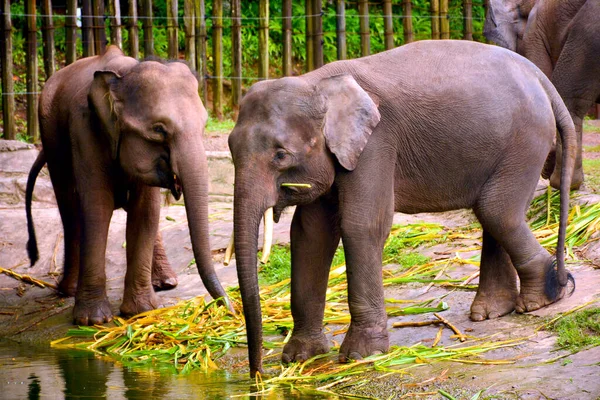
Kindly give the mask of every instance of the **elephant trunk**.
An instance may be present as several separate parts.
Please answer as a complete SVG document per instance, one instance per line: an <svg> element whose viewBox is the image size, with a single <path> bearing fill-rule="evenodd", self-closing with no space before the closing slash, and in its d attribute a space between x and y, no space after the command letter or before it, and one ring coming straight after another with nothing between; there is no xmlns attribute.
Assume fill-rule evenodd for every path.
<svg viewBox="0 0 600 400"><path fill-rule="evenodd" d="M172 152L173 169L181 183L185 201L185 205L192 246L197 268L203 283L209 293L214 299L223 298L231 311L233 311L232 307L214 269L209 240L208 213L208 168L206 156L200 139L191 139L187 137ZM179 155L179 159L174 160L173 154Z"/></svg>
<svg viewBox="0 0 600 400"><path fill-rule="evenodd" d="M237 271L246 325L250 370L251 377L255 376L257 372L262 372L262 319L257 270L258 237L260 221L266 209L270 206L264 193L264 187L260 187L261 193L256 193L257 187L252 182L258 182L254 179L243 179L244 182L240 182L240 169L237 169L234 196L234 235ZM255 196L248 195L254 192Z"/></svg>

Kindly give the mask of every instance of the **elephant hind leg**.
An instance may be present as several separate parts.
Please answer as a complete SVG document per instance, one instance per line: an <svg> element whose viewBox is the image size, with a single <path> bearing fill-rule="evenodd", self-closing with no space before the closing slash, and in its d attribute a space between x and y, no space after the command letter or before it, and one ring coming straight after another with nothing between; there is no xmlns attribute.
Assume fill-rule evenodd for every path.
<svg viewBox="0 0 600 400"><path fill-rule="evenodd" d="M558 287L558 279L552 279L552 275L557 273L553 267L555 260L538 242L531 231L525 220L525 213L534 187L534 183L528 187L513 181L501 183L502 178L489 181L480 200L474 210L484 229L501 245L508 255L518 274L520 281L520 292L514 309L518 312L532 311L553 303L563 297L566 291L564 287ZM527 168L522 166L523 176L538 174L534 171L527 172ZM533 183L538 179L534 175ZM522 193L530 190L530 194ZM504 294L510 297L510 292ZM496 251L496 256L501 253ZM500 262L496 257L496 262Z"/></svg>
<svg viewBox="0 0 600 400"><path fill-rule="evenodd" d="M74 190L75 186L70 164L66 165L62 165L49 159L48 164L52 182L61 218L64 232L64 261L63 276L59 284L59 291L63 296L72 297L76 294L80 265L81 220L79 214L79 198L78 193Z"/></svg>
<svg viewBox="0 0 600 400"><path fill-rule="evenodd" d="M517 282L517 274L508 254L494 238L491 234L484 230L483 233L483 242L480 267L479 287L476 295L471 307L470 319L474 321L497 318L512 312L515 308L518 295Z"/></svg>
<svg viewBox="0 0 600 400"><path fill-rule="evenodd" d="M154 246L152 265L152 285L155 291L161 291L170 290L176 287L178 284L177 274L173 270L168 260L164 247L160 231L158 231Z"/></svg>

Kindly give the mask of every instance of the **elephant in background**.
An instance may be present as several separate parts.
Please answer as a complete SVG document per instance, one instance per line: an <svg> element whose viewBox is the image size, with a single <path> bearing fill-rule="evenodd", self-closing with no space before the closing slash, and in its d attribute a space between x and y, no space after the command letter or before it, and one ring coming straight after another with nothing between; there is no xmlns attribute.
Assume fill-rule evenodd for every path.
<svg viewBox="0 0 600 400"><path fill-rule="evenodd" d="M64 229L65 247L64 275L60 284L61 291L68 295L75 294L74 322L83 326L111 321L112 315L106 293L105 255L109 224L114 209L123 207L127 212L126 239L127 268L124 293L120 311L124 315L132 315L159 307L159 301L152 288L152 268L162 283L168 283L170 271L158 232L161 198L160 187L169 189L176 199L184 194L193 251L201 279L212 297L227 297L213 268L208 235L208 181L207 162L202 139L207 113L199 97L197 80L187 65L177 62L138 61L125 55L116 46L110 46L104 55L82 59L58 71L47 81L40 97L39 114L43 148L29 175L26 197L29 235L28 252L33 265L37 259L37 248L31 213L31 198L36 177L45 162L48 166Z"/></svg>
<svg viewBox="0 0 600 400"><path fill-rule="evenodd" d="M276 223L285 207L297 205L291 227L291 308L294 321L293 334L283 350L282 361L301 361L328 351L329 345L322 328L329 269L341 238L347 262L348 297L351 323L340 349L340 362L389 350L389 345L382 279L382 250L391 228L394 211L406 213L439 212L464 208L473 209L483 228L480 286L471 307L471 319L477 321L501 316L514 311L525 312L541 308L562 298L571 278L564 267L564 246L570 183L575 160L576 132L564 103L546 76L530 61L503 48L471 41L420 41L368 57L332 63L304 75L260 82L252 86L241 102L239 118L228 140L235 168L234 211L234 230L237 270L247 330L251 376L262 369L262 324L257 269L257 239L261 215L272 206ZM550 255L535 239L524 218L558 127L562 138L561 221L556 257Z"/></svg>
<svg viewBox="0 0 600 400"><path fill-rule="evenodd" d="M490 0L488 13L484 27L484 34L490 40L522 55L538 66L554 85L565 103L574 121L577 133L577 157L571 188L579 188L584 179L582 164L582 125L586 112L596 103L600 103L600 0ZM561 149L558 145L550 154L543 175L546 178L550 177L550 183L554 188L559 188L561 163Z"/></svg>

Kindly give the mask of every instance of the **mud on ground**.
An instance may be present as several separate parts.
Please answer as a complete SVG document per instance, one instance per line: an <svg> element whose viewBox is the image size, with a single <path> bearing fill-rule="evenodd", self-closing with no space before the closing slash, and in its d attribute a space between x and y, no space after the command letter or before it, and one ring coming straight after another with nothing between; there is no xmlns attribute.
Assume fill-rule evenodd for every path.
<svg viewBox="0 0 600 400"><path fill-rule="evenodd" d="M549 317L593 300L600 300L600 270L594 268L600 247L591 242L568 266L577 281L577 288L572 296L539 311L523 315L512 314L498 319L474 323L469 320L469 307L476 292L465 290L451 290L435 286L425 293L425 284L397 285L386 289L385 297L422 300L443 296L450 308L442 315L471 336L482 337L497 333L498 338L531 337L522 345L485 353L484 358L515 360L511 365L484 365L449 363L436 363L409 370L409 375L377 379L357 392L361 394L381 398L398 397L407 390L427 393L442 388L466 398L485 388L483 397L531 399L600 399L600 348L589 349L573 355L555 349L555 335L544 330L535 332ZM18 147L0 150L0 266L56 284L62 269L63 248L62 227L47 174L41 176L36 187L33 215L39 243L40 259L34 267L29 267L25 246L27 235L23 196L27 172L37 153L33 147ZM51 288L40 288L19 282L0 274L0 336L23 343L46 345L50 340L62 337L71 326L73 298L59 298ZM158 294L165 306L206 293L195 268L190 262L193 258L184 207L175 204L162 207L160 225L168 257L179 278L179 286L173 290ZM237 285L235 262L226 267L221 262L232 228L232 199L219 185L228 186L227 179L220 177L221 182L214 182L210 206L211 241L217 272L224 285ZM114 314L118 312L122 294L125 271L125 213L118 209L114 214L110 230L106 266L108 294ZM423 315L389 318L391 343L400 345L431 344L439 329L435 326L397 329L391 328L392 322L425 319ZM453 228L467 225L475 220L467 210L447 213L408 215L396 214L394 223L435 222ZM479 243L462 240L414 250L434 259ZM275 226L275 242L289 242L290 209ZM450 276L463 277L476 273L477 267L456 264L448 268ZM227 151L226 140L221 134L207 140L207 151ZM585 134L585 144L591 150L600 141L600 133L593 131ZM457 341L445 331L441 344L450 345ZM600 153L586 150L585 158L595 159ZM599 198L586 190L586 200L597 202ZM344 335L330 335L331 339L341 344ZM566 354L566 358L550 363L544 362ZM426 380L421 386L409 386ZM223 161L223 153L216 157Z"/></svg>

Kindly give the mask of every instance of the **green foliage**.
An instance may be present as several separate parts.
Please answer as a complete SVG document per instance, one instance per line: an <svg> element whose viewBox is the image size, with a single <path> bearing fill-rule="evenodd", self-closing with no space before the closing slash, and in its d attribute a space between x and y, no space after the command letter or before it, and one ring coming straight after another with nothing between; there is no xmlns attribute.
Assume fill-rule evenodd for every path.
<svg viewBox="0 0 600 400"><path fill-rule="evenodd" d="M560 319L552 326L552 330L558 334L557 346L575 352L579 351L583 349L598 346L600 345L600 308L596 307L577 312Z"/></svg>
<svg viewBox="0 0 600 400"><path fill-rule="evenodd" d="M217 119L209 116L205 129L206 132L213 133L227 133L227 134L233 130L235 123L232 119L224 119L222 122Z"/></svg>

